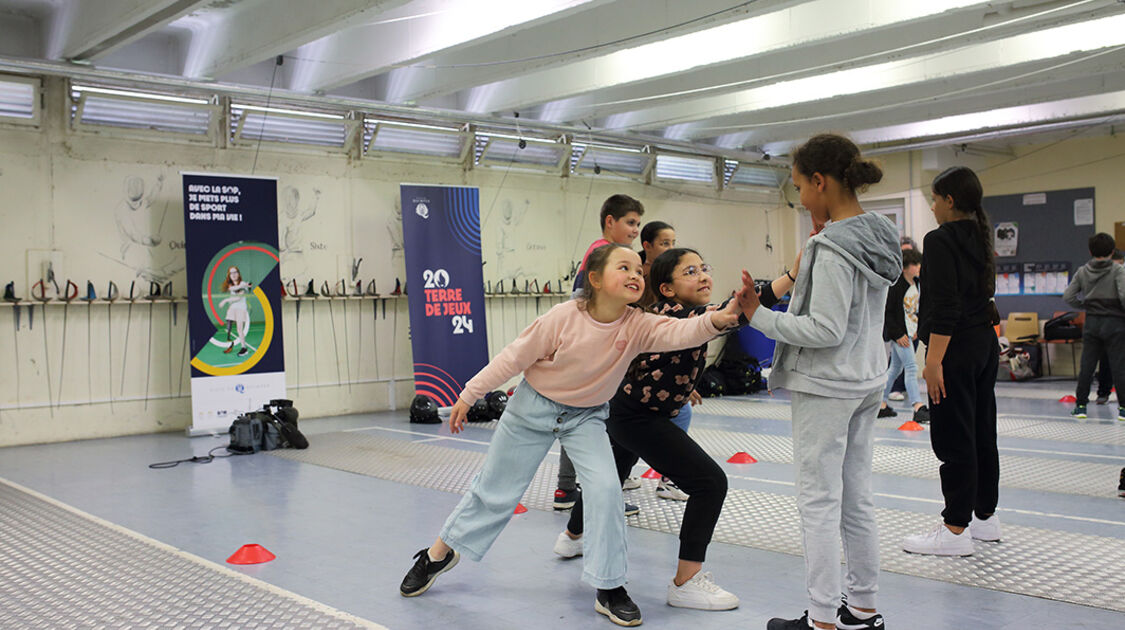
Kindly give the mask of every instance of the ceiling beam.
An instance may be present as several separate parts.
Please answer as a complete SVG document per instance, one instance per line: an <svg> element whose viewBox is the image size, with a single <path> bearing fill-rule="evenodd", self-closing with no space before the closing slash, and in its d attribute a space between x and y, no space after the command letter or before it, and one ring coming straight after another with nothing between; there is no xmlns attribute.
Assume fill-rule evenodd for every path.
<svg viewBox="0 0 1125 630"><path fill-rule="evenodd" d="M652 130L683 124L691 127L680 137L693 138L720 135L736 129L745 123L738 116L756 111L790 107L815 101L827 101L856 94L925 85L930 82L948 80L967 73L1007 68L1074 55L1106 54L1125 44L1125 13L1111 17L1034 32L948 51L820 74L715 96L682 99L675 103L611 116L600 125L615 130Z"/></svg>
<svg viewBox="0 0 1125 630"><path fill-rule="evenodd" d="M716 26L798 4L806 0L761 0L757 2L736 4L729 0L696 0L692 2L654 2L650 0L617 0L548 23L529 27L497 40L492 40L448 54L438 55L420 61L415 68L391 70L391 74L411 73L407 80L391 81L402 86L386 97L391 102L420 102L472 87L561 66L569 63Z"/></svg>
<svg viewBox="0 0 1125 630"><path fill-rule="evenodd" d="M211 0L102 0L95 2L75 0L61 6L51 19L47 58L80 61L92 61L115 49L158 29L186 14L210 3Z"/></svg>
<svg viewBox="0 0 1125 630"><path fill-rule="evenodd" d="M367 78L442 52L450 52L468 45L513 34L534 25L560 18L572 12L587 10L612 0L477 0L473 2L452 4L443 0L416 0L405 7L388 13L376 21L347 29L301 47L295 54L297 67L288 88L297 91L329 90Z"/></svg>
<svg viewBox="0 0 1125 630"><path fill-rule="evenodd" d="M387 11L407 4L407 0L319 0L312 2L305 0L244 0L232 7L202 15L203 24L195 29L185 62L185 75L194 78L216 78L234 70L271 58L323 37L357 21L373 19Z"/></svg>

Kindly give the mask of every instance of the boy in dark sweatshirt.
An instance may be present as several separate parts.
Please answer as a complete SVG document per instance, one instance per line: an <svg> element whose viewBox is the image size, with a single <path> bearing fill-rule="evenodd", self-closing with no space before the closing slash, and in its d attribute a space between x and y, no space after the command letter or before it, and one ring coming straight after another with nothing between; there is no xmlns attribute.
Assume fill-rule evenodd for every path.
<svg viewBox="0 0 1125 630"><path fill-rule="evenodd" d="M1083 346L1081 364L1076 390L1076 405L1072 412L1073 417L1087 418L1087 406L1092 378L1099 359L1103 354L1108 357L1113 383L1125 383L1125 267L1114 264L1111 258L1115 247L1114 239L1106 233L1098 233L1091 237L1088 244L1093 259L1078 269L1063 295L1064 301L1073 308L1085 310L1087 314L1082 336ZM1125 420L1125 407L1118 406L1118 420Z"/></svg>

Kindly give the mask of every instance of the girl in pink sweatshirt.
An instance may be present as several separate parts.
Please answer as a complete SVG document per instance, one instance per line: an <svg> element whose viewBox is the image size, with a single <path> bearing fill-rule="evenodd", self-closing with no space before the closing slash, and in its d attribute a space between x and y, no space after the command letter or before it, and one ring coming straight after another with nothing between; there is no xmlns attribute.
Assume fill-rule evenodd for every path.
<svg viewBox="0 0 1125 630"><path fill-rule="evenodd" d="M583 482L586 537L583 580L598 589L594 609L620 626L641 625L641 613L625 591L627 555L621 491L605 426L609 401L634 357L642 353L669 351L699 346L738 323L737 299L706 317L680 319L658 316L629 306L640 298L645 288L640 257L628 247L611 244L594 249L588 260L583 293L576 299L560 304L538 318L468 383L450 413L451 432L461 431L471 403L522 371L524 379L507 405L489 447L485 463L431 547L419 551L399 590L407 598L424 593L440 574L455 566L462 553L479 562L506 524L556 438L565 445ZM753 285L743 285L742 291L753 291Z"/></svg>

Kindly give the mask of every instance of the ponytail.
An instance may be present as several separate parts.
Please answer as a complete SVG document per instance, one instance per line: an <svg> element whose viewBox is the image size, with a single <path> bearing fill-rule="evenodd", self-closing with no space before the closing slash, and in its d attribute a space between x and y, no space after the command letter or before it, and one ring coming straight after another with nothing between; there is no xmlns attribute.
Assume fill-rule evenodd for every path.
<svg viewBox="0 0 1125 630"><path fill-rule="evenodd" d="M933 191L939 195L952 197L954 209L970 216L977 228L977 246L980 250L986 263L979 282L991 298L995 292L995 266L992 223L982 205L983 189L978 176L969 167L955 166L947 169L935 177L932 184Z"/></svg>

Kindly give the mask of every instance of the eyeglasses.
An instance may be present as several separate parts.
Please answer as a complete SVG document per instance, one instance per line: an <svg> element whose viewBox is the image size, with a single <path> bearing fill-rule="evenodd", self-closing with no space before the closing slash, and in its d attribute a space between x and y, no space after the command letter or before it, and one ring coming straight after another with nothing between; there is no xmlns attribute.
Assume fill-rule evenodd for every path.
<svg viewBox="0 0 1125 630"><path fill-rule="evenodd" d="M692 265L686 268L681 275L681 277L688 278L693 278L701 273L710 274L714 268L708 264L703 264L698 267Z"/></svg>

